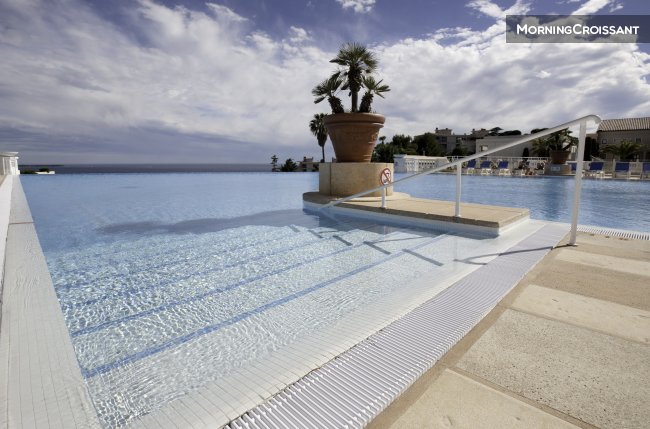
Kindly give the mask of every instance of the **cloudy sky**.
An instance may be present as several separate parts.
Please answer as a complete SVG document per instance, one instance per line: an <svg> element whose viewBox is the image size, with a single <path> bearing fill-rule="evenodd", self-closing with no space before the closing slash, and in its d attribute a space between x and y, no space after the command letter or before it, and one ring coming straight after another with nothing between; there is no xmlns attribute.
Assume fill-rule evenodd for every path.
<svg viewBox="0 0 650 429"><path fill-rule="evenodd" d="M0 151L20 151L21 163L247 163L266 163L274 153L282 158L320 157L320 150L307 125L314 112L328 112L326 103L314 105L310 89L334 70L329 62L343 42L355 41L367 44L380 55L380 76L393 90L375 103L373 108L388 117L383 135L416 134L447 126L459 133L496 126L528 132L534 127L552 126L593 112L607 118L650 116L650 44L505 44L505 14L647 14L647 0L223 0L85 0L0 0Z"/></svg>

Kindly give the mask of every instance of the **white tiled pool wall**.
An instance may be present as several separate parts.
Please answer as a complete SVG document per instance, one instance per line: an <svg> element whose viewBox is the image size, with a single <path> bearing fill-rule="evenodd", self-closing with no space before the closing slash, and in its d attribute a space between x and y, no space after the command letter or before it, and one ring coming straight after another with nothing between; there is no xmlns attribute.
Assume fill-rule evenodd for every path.
<svg viewBox="0 0 650 429"><path fill-rule="evenodd" d="M11 206L11 195L13 179L13 176L8 175L6 176L0 176L0 256L0 293L2 289L1 284L2 286L4 268L6 241L8 229Z"/></svg>

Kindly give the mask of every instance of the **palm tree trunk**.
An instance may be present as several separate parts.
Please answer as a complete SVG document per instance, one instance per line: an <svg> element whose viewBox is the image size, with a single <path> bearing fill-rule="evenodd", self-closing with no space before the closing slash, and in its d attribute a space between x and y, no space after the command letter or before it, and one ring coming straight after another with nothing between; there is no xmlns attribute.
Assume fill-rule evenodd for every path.
<svg viewBox="0 0 650 429"><path fill-rule="evenodd" d="M325 160L325 156L324 145L320 148L322 148L322 161L324 164Z"/></svg>

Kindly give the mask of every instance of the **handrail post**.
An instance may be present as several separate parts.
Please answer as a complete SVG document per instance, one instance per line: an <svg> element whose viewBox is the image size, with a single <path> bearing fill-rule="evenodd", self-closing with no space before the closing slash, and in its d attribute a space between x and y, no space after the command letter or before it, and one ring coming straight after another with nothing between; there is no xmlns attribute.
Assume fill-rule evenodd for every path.
<svg viewBox="0 0 650 429"><path fill-rule="evenodd" d="M382 209L386 209L386 187L383 187L382 189L381 202L381 207Z"/></svg>
<svg viewBox="0 0 650 429"><path fill-rule="evenodd" d="M580 198L582 182L582 171L585 148L586 130L586 120L580 121L579 138L576 168L575 185L572 218L570 236L569 245L576 246L578 216L579 214Z"/></svg>
<svg viewBox="0 0 650 429"><path fill-rule="evenodd" d="M461 217L460 207L461 195L461 184L462 164L457 164L456 169L456 194L455 213L455 217Z"/></svg>

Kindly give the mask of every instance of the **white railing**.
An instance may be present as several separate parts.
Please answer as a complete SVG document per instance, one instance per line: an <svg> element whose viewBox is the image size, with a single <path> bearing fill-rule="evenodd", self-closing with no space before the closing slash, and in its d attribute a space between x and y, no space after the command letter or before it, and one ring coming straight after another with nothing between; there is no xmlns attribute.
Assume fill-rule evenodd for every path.
<svg viewBox="0 0 650 429"><path fill-rule="evenodd" d="M586 129L587 121L592 121L596 124L601 123L601 118L596 115L588 115L542 131L534 134L528 135L500 147L492 149L462 158L451 162L395 181L389 184L376 187L350 196L335 200L321 207L322 210L362 196L378 191L382 191L382 203L381 207L385 209L385 204L386 188L405 181L412 180L420 176L426 175L456 167L456 184L455 217L461 217L460 209L461 191L462 164L466 162L492 154L565 129L577 125L580 127L578 148L576 156L576 167L577 171L583 171L583 160L585 147ZM582 174L575 174L575 186L571 226L570 245L576 245L577 226L582 182Z"/></svg>

